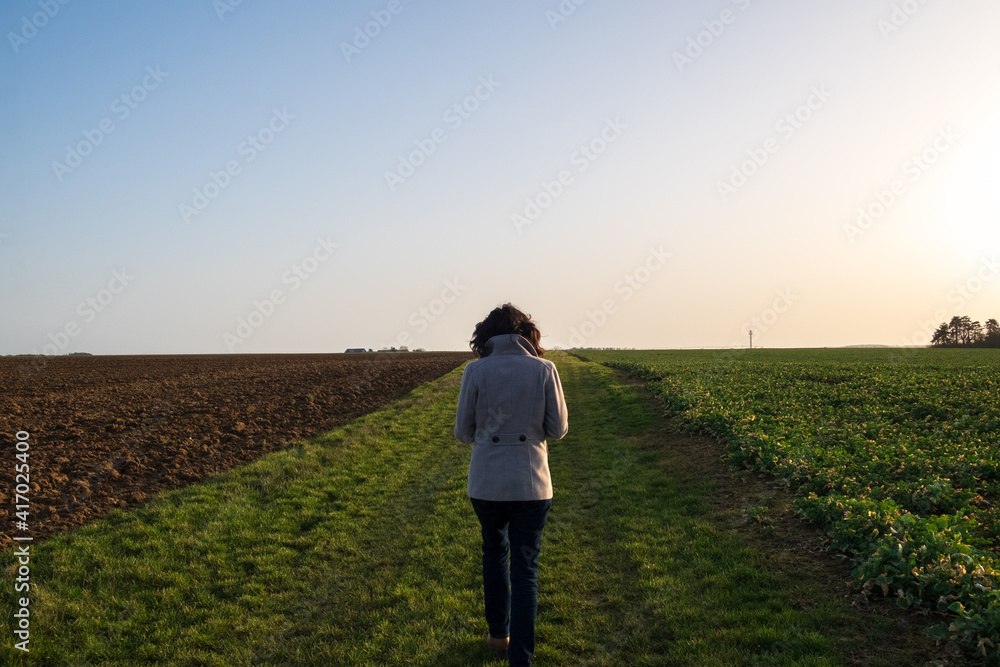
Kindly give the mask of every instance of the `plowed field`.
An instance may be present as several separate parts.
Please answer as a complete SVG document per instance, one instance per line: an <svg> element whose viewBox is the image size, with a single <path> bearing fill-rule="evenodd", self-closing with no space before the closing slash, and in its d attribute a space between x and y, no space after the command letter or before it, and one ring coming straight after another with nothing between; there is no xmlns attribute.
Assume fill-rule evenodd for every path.
<svg viewBox="0 0 1000 667"><path fill-rule="evenodd" d="M309 437L379 408L420 385L451 370L473 356L459 352L391 354L193 355L0 358L0 435L9 454L0 465L0 505L10 511L14 486L14 436L17 431L30 432L30 535L37 541L102 516L112 509L136 506L158 492L183 486L283 447L291 440ZM15 531L6 515L0 526L0 548L7 548Z"/></svg>

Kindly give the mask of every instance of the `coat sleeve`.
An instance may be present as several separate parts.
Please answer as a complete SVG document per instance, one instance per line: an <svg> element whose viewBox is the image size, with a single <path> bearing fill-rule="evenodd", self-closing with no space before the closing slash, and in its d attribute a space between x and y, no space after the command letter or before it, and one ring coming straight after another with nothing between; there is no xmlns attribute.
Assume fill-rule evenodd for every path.
<svg viewBox="0 0 1000 667"><path fill-rule="evenodd" d="M568 433L568 414L560 379L556 367L552 365L545 383L545 410L544 425L546 437L560 439Z"/></svg>
<svg viewBox="0 0 1000 667"><path fill-rule="evenodd" d="M476 405L478 397L478 389L472 377L471 361L463 371L457 407L454 434L457 439L465 443L473 443L476 429Z"/></svg>

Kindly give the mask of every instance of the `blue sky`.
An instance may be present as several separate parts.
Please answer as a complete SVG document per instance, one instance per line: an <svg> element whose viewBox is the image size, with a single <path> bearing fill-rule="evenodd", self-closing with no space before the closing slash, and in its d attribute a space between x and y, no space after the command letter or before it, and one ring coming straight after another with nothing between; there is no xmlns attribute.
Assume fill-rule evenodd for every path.
<svg viewBox="0 0 1000 667"><path fill-rule="evenodd" d="M653 348L745 345L751 327L758 346L795 347L927 341L933 325L955 314L1000 318L1000 190L996 186L1000 163L1000 6L990 0L942 2L849 0L835 4L748 0L687 3L556 0L470 3L407 0L339 3L187 0L173 3L13 1L0 8L0 199L1 355L34 351L111 353L340 352L346 347L465 349L474 325L492 308L509 299L536 317L548 347L579 345Z"/></svg>

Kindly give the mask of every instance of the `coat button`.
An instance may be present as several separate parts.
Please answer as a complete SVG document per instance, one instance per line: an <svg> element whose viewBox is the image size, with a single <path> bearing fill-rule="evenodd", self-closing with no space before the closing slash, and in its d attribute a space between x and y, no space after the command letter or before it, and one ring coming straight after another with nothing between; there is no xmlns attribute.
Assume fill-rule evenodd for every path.
<svg viewBox="0 0 1000 667"><path fill-rule="evenodd" d="M521 434L519 438L519 439L521 442L525 442L526 440L526 435L522 434Z"/></svg>
<svg viewBox="0 0 1000 667"><path fill-rule="evenodd" d="M497 436L493 436L492 441L492 442L497 443L499 442L499 437Z"/></svg>

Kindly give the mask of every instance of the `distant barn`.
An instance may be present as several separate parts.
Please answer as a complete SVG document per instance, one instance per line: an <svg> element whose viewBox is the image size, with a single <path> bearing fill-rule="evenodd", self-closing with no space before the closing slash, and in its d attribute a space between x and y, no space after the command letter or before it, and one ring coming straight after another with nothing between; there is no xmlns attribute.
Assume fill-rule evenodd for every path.
<svg viewBox="0 0 1000 667"><path fill-rule="evenodd" d="M365 348L350 348L346 349L345 353L363 353L367 352Z"/></svg>

